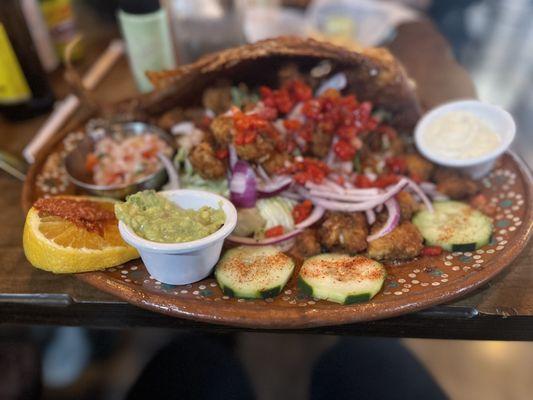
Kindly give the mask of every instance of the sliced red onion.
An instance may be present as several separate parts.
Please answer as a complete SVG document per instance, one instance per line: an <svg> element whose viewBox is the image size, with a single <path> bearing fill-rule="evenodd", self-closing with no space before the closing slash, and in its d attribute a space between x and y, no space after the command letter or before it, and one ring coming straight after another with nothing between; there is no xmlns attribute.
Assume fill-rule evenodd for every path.
<svg viewBox="0 0 533 400"><path fill-rule="evenodd" d="M339 164L339 166L341 171L346 174L349 174L353 172L353 162L351 161L344 161Z"/></svg>
<svg viewBox="0 0 533 400"><path fill-rule="evenodd" d="M431 197L433 201L444 201L449 200L449 197L441 193L437 190L437 185L431 182L422 182L418 185L424 192L426 194Z"/></svg>
<svg viewBox="0 0 533 400"><path fill-rule="evenodd" d="M260 239L256 239L248 237L243 237L234 235L230 235L227 239L228 241L233 243L246 245L253 246L260 246L271 245L279 243L293 238L302 232L302 229L296 229L282 235L270 238Z"/></svg>
<svg viewBox="0 0 533 400"><path fill-rule="evenodd" d="M188 135L193 133L196 128L195 127L194 123L190 121L184 121L176 124L172 126L170 130L173 135Z"/></svg>
<svg viewBox="0 0 533 400"><path fill-rule="evenodd" d="M292 183L292 179L287 176L278 176L273 179L265 182L265 181L260 182L257 186L257 190L260 197L271 197L276 195L284 191L289 188Z"/></svg>
<svg viewBox="0 0 533 400"><path fill-rule="evenodd" d="M318 204L323 206L328 209L332 209L340 211L361 211L375 206L384 202L395 195L405 187L408 183L407 178L401 178L395 185L389 186L385 192L374 196L359 196L348 194L346 194L346 190L333 192L321 193L321 197L326 197L332 199L342 200L340 201L332 201L321 199L317 195L313 195L301 188L299 188L298 192L307 198L321 200ZM349 202L341 202L343 200Z"/></svg>
<svg viewBox="0 0 533 400"><path fill-rule="evenodd" d="M398 202L393 198L389 198L385 203L388 212L388 216L387 220L381 229L377 232L367 237L367 241L370 242L375 240L389 233L398 226L400 219L400 208Z"/></svg>
<svg viewBox="0 0 533 400"><path fill-rule="evenodd" d="M339 192L326 191L313 189L308 192L312 196L328 199L338 200L342 201L351 202L358 202L377 199L377 195L359 194L337 193Z"/></svg>
<svg viewBox="0 0 533 400"><path fill-rule="evenodd" d="M307 142L299 135L294 135L293 138L296 143L300 149L300 150L304 150L306 148L307 144Z"/></svg>
<svg viewBox="0 0 533 400"><path fill-rule="evenodd" d="M305 183L306 188L324 191L329 191L333 190L338 193L352 194L357 195L366 195L368 196L377 195L384 192L378 188L355 188L351 185L353 187L344 188L341 186L328 180L320 185L310 182Z"/></svg>
<svg viewBox="0 0 533 400"><path fill-rule="evenodd" d="M436 189L436 184L435 184L431 182L421 182L419 185L419 186L423 191L427 193L431 193L435 191Z"/></svg>
<svg viewBox="0 0 533 400"><path fill-rule="evenodd" d="M323 185L324 185L332 190L337 191L335 192L341 193L345 190L343 187L336 183L328 179L326 179L325 181L324 179Z"/></svg>
<svg viewBox="0 0 533 400"><path fill-rule="evenodd" d="M286 233L282 235L270 238L260 239L256 239L248 237L244 237L233 235L228 236L228 241L239 244L254 246L260 246L277 244L292 239L302 232L302 230L312 225L322 218L324 214L325 210L321 207L314 207L314 208L310 215L303 221L296 225L294 230Z"/></svg>
<svg viewBox="0 0 533 400"><path fill-rule="evenodd" d="M367 221L369 225L373 225L376 220L376 217L375 212L371 209L365 211Z"/></svg>
<svg viewBox="0 0 533 400"><path fill-rule="evenodd" d="M256 178L252 168L246 161L238 160L232 170L232 175L229 186L230 192L230 198L233 204L238 207L246 207L244 208L254 207L257 199L257 191Z"/></svg>
<svg viewBox="0 0 533 400"><path fill-rule="evenodd" d="M329 89L335 89L339 91L339 92L345 88L347 84L347 78L345 73L340 72L335 74L323 82L319 87L316 92L316 96L319 96L326 92Z"/></svg>
<svg viewBox="0 0 533 400"><path fill-rule="evenodd" d="M372 181L375 181L377 177L377 175L371 172L365 172L364 175Z"/></svg>
<svg viewBox="0 0 533 400"><path fill-rule="evenodd" d="M305 199L304 197L297 193L290 191L287 190L280 193L280 196L290 199L298 201L301 201Z"/></svg>
<svg viewBox="0 0 533 400"><path fill-rule="evenodd" d="M258 165L256 169L257 169L257 174L258 172L259 177L268 182L269 181L271 180L270 176L267 173L264 168L260 165Z"/></svg>
<svg viewBox="0 0 533 400"><path fill-rule="evenodd" d="M294 107L289 113L286 118L292 120L297 120L303 123L305 119L304 115L302 114L303 102L298 102Z"/></svg>
<svg viewBox="0 0 533 400"><path fill-rule="evenodd" d="M157 154L164 167L167 173L168 178L168 182L165 186L165 190L170 190L179 189L180 185L178 172L179 164L177 168L174 165L170 159L161 152Z"/></svg>
<svg viewBox="0 0 533 400"><path fill-rule="evenodd" d="M297 229L303 229L312 225L322 218L325 212L325 209L319 206L315 206L313 210L309 216L303 221L295 225L296 230Z"/></svg>
<svg viewBox="0 0 533 400"><path fill-rule="evenodd" d="M431 202L428 198L424 192L415 182L408 178L403 178L406 180L409 187L411 189L418 195L427 208L429 212L433 213L434 210Z"/></svg>
<svg viewBox="0 0 533 400"><path fill-rule="evenodd" d="M312 196L307 197L316 205L323 207L326 209L330 210L348 212L366 211L375 207L382 201L380 200L372 200L372 201L353 203L355 202L350 203L328 200Z"/></svg>
<svg viewBox="0 0 533 400"><path fill-rule="evenodd" d="M433 201L445 201L450 200L449 196L444 195L438 192L436 192L432 197Z"/></svg>
<svg viewBox="0 0 533 400"><path fill-rule="evenodd" d="M235 147L231 144L228 145L229 162L231 170L233 170L234 167L238 160L238 156Z"/></svg>
<svg viewBox="0 0 533 400"><path fill-rule="evenodd" d="M283 121L285 120L281 119L277 119L273 124L276 129L284 136L287 134L287 131L285 127Z"/></svg>
<svg viewBox="0 0 533 400"><path fill-rule="evenodd" d="M332 164L335 158L335 156L334 147L338 140L338 136L334 136L327 155L324 161L328 166Z"/></svg>

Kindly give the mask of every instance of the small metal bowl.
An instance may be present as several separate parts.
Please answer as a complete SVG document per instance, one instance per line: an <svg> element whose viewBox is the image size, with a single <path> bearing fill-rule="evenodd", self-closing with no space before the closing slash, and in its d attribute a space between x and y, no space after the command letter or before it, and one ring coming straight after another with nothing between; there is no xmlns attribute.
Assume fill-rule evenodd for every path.
<svg viewBox="0 0 533 400"><path fill-rule="evenodd" d="M158 170L152 174L130 184L114 185L96 185L93 180L93 176L85 167L88 154L94 151L96 142L107 136L115 138L124 139L130 136L135 136L147 133L152 133L157 135L162 139L175 151L175 146L171 137L163 130L156 126L140 122L121 123L101 124L97 126L93 123L88 124L87 130L89 134L65 157L65 167L68 178L74 185L94 195L118 199L122 199L131 194L144 190L160 188L167 181L167 173L163 166Z"/></svg>

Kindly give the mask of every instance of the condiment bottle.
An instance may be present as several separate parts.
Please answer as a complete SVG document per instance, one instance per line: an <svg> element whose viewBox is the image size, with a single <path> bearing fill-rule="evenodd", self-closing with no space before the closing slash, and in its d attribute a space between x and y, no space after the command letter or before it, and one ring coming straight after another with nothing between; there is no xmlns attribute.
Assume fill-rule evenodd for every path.
<svg viewBox="0 0 533 400"><path fill-rule="evenodd" d="M54 102L54 96L41 62L23 11L20 0L2 0L0 11L0 113L9 119L19 120L28 118L50 110Z"/></svg>
<svg viewBox="0 0 533 400"><path fill-rule="evenodd" d="M147 92L153 89L145 74L146 70L162 70L175 68L176 63L171 39L166 10L161 8L158 0L122 0L119 7L118 16L122 33L125 40L131 68L138 87L141 92Z"/></svg>
<svg viewBox="0 0 533 400"><path fill-rule="evenodd" d="M71 0L40 0L42 11L57 52L61 59L65 62L65 52L67 45L78 35L78 30L75 19ZM77 44L72 50L70 57L72 62L80 59L83 55L83 45Z"/></svg>

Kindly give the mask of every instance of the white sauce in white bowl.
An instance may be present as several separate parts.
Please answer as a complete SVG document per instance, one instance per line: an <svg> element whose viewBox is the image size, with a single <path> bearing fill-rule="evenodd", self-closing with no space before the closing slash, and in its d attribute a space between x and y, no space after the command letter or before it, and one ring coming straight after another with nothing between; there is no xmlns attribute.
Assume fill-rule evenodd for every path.
<svg viewBox="0 0 533 400"><path fill-rule="evenodd" d="M421 137L423 145L427 150L436 155L450 159L463 160L475 158L491 153L501 145L501 137L495 132L482 120L471 112L463 111L452 111L437 117L429 123Z"/></svg>
<svg viewBox="0 0 533 400"><path fill-rule="evenodd" d="M475 179L478 179L490 172L496 159L508 149L516 133L516 127L512 116L500 107L475 100L460 100L441 105L427 112L418 122L415 128L415 140L417 148L424 157L437 164L444 166L458 169Z"/></svg>

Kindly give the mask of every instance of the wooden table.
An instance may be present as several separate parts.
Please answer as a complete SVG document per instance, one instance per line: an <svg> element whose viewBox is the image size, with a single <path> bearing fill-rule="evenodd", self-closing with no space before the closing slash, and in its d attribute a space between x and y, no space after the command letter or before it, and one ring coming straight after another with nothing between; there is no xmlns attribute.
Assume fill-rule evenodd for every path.
<svg viewBox="0 0 533 400"><path fill-rule="evenodd" d="M137 308L89 286L71 276L57 276L32 268L25 259L21 246L22 229L24 216L20 206L21 183L0 171L0 227L0 322L6 324L48 324L119 328L132 327L165 327L225 331L233 328L210 325L164 316ZM524 252L505 272L486 287L460 301L401 317L380 321L306 330L307 333L446 338L533 340L533 267L533 245L530 244ZM475 96L475 89L466 72L454 62L452 54L446 42L428 21L403 25L389 47L404 64L410 75L416 80L425 108L453 98ZM121 60L96 91L96 98L111 102L136 94L126 60ZM9 123L0 121L0 147L4 150L19 153L45 119L41 117L24 123ZM53 78L59 98L68 91L57 73Z"/></svg>

